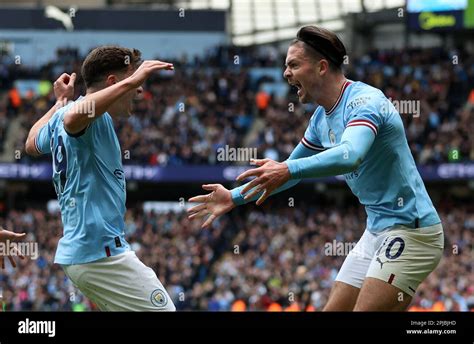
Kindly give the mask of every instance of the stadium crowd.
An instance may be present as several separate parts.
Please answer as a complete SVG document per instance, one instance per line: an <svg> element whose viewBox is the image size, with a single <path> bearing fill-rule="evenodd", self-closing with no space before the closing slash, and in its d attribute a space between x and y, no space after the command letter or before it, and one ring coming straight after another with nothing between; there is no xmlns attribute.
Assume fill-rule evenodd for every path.
<svg viewBox="0 0 474 344"><path fill-rule="evenodd" d="M271 208L242 207L225 216L209 230L200 230L199 223L187 220L185 213L144 213L138 204L126 213L126 232L129 242L145 264L153 267L173 298L178 310L321 310L327 299L331 285L346 255L328 253L327 246L357 242L364 228L365 214L360 207L299 204L290 208L274 200ZM273 49L263 51L219 46L202 58L177 59L174 73L164 72L149 79L131 117L116 119L117 132L124 156L124 162L155 165L218 164L216 150L221 147L256 147L259 156L285 160L303 135L314 105L300 105L290 87L283 95L271 92L263 85L285 83L266 74L255 79L252 71L264 68L283 72L284 56ZM407 101L419 109L419 114L401 111L409 143L418 164L425 164L474 159L474 107L474 60L461 49L454 51L439 49L375 51L352 59L346 67L347 78L363 81L380 88L394 102ZM4 211L0 225L8 229L28 233L28 240L38 244L40 257L19 262L18 268L12 269L8 263L6 270L0 272L0 294L4 310L94 310L94 306L76 290L53 259L62 228L59 214L47 212L43 206ZM0 55L0 154L11 156L4 150L7 136L13 137L15 150L22 150L29 127L54 104L52 82L63 72L79 72L82 57L73 47L58 50L56 60L37 69L16 63L9 55ZM421 286L410 310L472 310L474 306L473 240L474 212L472 205L445 201L436 205L442 217L446 235L444 257L439 266ZM40 80L38 90L19 90L17 80ZM76 96L84 92L80 78L76 88ZM14 120L18 121L17 132L11 134ZM32 159L24 156L19 161L24 162Z"/></svg>
<svg viewBox="0 0 474 344"><path fill-rule="evenodd" d="M128 241L144 263L152 267L165 285L179 310L220 310L319 311L324 306L334 279L346 255L364 231L365 214L362 208L313 205L301 202L289 207L276 198L262 209L249 205L235 210L222 218L210 230L201 230L198 222L187 220L185 213L144 213L138 206L128 210L126 217L126 233ZM39 244L39 258L19 261L17 269L12 269L8 263L5 271L0 272L0 287L4 310L93 310L97 308L76 290L58 265L53 264L54 253L61 231L60 215L40 208L29 208L22 210L10 210L0 222L3 227L28 234L27 240ZM445 252L439 266L419 288L410 308L417 311L430 310L465 311L474 309L474 279L472 255L473 250L474 212L472 206L444 201L439 207L445 230Z"/></svg>
<svg viewBox="0 0 474 344"><path fill-rule="evenodd" d="M259 156L284 160L302 137L314 105L300 105L295 94L289 87L283 96L262 86L272 84L287 87L283 79L276 80L271 73L252 77L254 69L278 70L278 77L283 72L284 55L275 50L259 50L230 47L218 47L202 58L175 60L175 73L164 72L149 79L142 95L136 102L134 116L115 120L125 162L157 165L218 164L217 149L226 145L230 147L256 147ZM462 51L448 51L441 49L374 51L363 56L353 58L345 68L348 78L363 81L383 90L387 97L399 108L406 125L407 136L416 161L421 164L437 163L451 161L474 160L474 140L469 133L474 131L474 64L473 57ZM45 113L54 102L51 82L64 71L80 71L81 57L74 48L58 50L56 60L40 68L30 68L16 63L7 56L1 56L0 73L0 150L12 118L21 118L21 127L16 135L14 147L21 150L28 130L39 116ZM42 80L40 92L21 92L14 86L17 79L33 79ZM85 91L80 79L75 90L77 96Z"/></svg>

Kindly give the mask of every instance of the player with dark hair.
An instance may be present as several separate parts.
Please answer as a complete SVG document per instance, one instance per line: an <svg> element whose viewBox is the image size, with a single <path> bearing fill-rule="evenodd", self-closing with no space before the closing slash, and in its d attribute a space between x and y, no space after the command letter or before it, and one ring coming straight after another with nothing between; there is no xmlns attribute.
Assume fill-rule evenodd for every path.
<svg viewBox="0 0 474 344"><path fill-rule="evenodd" d="M193 197L189 201L202 203L189 209L189 218L208 217L202 227L209 226L215 219L237 206L257 199L257 206L269 196L293 186L302 179L344 175L347 184L365 207L367 215L367 224L365 232L356 246L347 257L337 276L328 301L324 309L328 311L389 311L406 310L419 285L437 266L441 258L444 245L443 230L440 219L432 203L417 169L406 139L403 123L397 110L381 91L364 83L348 80L344 75L341 67L346 57L346 49L335 33L316 26L307 26L300 29L297 36L288 49L284 76L290 84L297 88L300 102L318 104L303 138L286 161L282 163L267 159L253 161L258 167L245 172L238 177L239 181L255 176L251 182L229 191L219 184L203 185L210 194Z"/></svg>

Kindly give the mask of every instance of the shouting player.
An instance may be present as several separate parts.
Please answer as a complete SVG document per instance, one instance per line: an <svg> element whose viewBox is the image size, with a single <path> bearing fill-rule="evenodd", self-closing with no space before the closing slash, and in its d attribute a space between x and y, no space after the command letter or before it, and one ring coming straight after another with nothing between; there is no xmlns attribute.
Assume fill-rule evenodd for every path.
<svg viewBox="0 0 474 344"><path fill-rule="evenodd" d="M86 86L86 95L66 105L64 99L72 99L75 75L63 74L55 83L55 90L63 90L56 105L35 124L30 131L26 144L26 152L31 155L52 154L53 162L53 181L58 197L64 229L64 235L59 242L54 262L61 265L69 278L80 290L102 310L115 311L174 311L175 307L167 292L153 270L141 263L124 238L124 223L126 188L119 142L114 130L113 119L120 116L129 116L133 100L143 90L141 85L155 71L174 68L172 64L159 61L141 61L141 53L137 50L114 46L102 46L91 51L83 63L81 72Z"/></svg>
<svg viewBox="0 0 474 344"><path fill-rule="evenodd" d="M255 177L251 182L230 191L219 184L203 185L210 194L193 197L189 201L201 203L189 209L190 218L208 217L202 227L210 226L213 220L237 206L257 199L258 206L269 196L293 186L302 179L344 175L347 184L365 207L367 215L366 230L356 246L347 257L339 271L324 311L389 311L406 310L419 285L437 266L441 258L444 245L443 230L440 219L432 203L417 169L406 140L403 123L396 109L380 90L363 83L346 79L341 68L346 56L346 48L334 33L316 26L307 26L300 29L287 51L285 76L288 82L297 88L300 102L318 104L303 138L286 161L281 163L267 159L253 161L259 167L246 171L237 178L240 182L249 177Z"/></svg>

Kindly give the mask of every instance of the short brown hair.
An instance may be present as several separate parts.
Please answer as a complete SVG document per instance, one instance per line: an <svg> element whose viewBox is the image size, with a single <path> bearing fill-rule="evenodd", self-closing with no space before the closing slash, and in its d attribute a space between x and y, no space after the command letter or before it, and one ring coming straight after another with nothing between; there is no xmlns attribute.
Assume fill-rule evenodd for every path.
<svg viewBox="0 0 474 344"><path fill-rule="evenodd" d="M141 63L141 52L136 49L130 49L118 46L102 46L94 49L88 54L82 65L81 72L87 89L102 80L108 73L126 71L131 64L135 68Z"/></svg>
<svg viewBox="0 0 474 344"><path fill-rule="evenodd" d="M317 54L319 58L326 58L333 70L340 70L345 57L347 55L345 46L335 33L321 27L313 26L304 26L298 31L296 39L292 41L291 46L299 42L303 42L305 49L311 49L312 52Z"/></svg>

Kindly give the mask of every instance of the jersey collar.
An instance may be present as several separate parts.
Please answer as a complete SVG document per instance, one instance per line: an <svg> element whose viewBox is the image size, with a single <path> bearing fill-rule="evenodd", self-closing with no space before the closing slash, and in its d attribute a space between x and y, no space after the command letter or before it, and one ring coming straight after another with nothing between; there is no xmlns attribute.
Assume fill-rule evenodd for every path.
<svg viewBox="0 0 474 344"><path fill-rule="evenodd" d="M336 102L335 103L326 113L327 116L331 115L335 110L339 104L346 89L352 82L350 80L346 80L343 85L342 87L339 95Z"/></svg>

